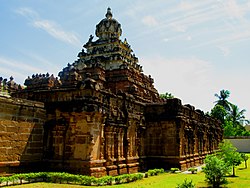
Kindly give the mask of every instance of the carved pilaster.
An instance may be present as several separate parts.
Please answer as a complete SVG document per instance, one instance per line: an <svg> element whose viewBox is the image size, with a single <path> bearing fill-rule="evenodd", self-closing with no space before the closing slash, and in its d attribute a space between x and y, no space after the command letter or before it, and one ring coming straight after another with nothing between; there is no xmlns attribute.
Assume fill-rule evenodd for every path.
<svg viewBox="0 0 250 188"><path fill-rule="evenodd" d="M105 149L105 141L104 132L104 128L105 124L101 124L100 131L101 132L100 136L101 134L100 139L100 158L101 160L104 159Z"/></svg>

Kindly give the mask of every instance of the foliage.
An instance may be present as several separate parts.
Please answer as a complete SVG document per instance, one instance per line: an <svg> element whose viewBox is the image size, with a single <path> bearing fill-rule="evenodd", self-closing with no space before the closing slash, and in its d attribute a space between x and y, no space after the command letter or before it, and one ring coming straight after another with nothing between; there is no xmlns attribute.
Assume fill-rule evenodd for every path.
<svg viewBox="0 0 250 188"><path fill-rule="evenodd" d="M214 155L208 155L205 160L205 164L206 164L204 168L203 169L204 174L205 172L205 177L208 182L208 183L212 185L212 187L221 187L219 186L226 183L226 180L225 175L228 173L229 169L228 165L226 165L224 161L216 156Z"/></svg>
<svg viewBox="0 0 250 188"><path fill-rule="evenodd" d="M244 160L245 164L245 168L247 168L247 161L249 158L245 153L241 153L241 158Z"/></svg>
<svg viewBox="0 0 250 188"><path fill-rule="evenodd" d="M98 179L98 185L106 185L104 184L108 185L112 185L112 182L116 179L112 176L105 176Z"/></svg>
<svg viewBox="0 0 250 188"><path fill-rule="evenodd" d="M229 96L230 92L227 90L220 90L220 95L216 94L215 95L218 99L215 106L211 109L211 113L210 114L211 116L220 120L224 129L224 136L248 136L250 135L250 131L247 131L244 126L247 122L248 124L250 122L245 118L244 114L246 111L245 109L241 110L239 108L237 105L233 104L227 100Z"/></svg>
<svg viewBox="0 0 250 188"><path fill-rule="evenodd" d="M234 127L233 123L230 119L226 119L224 125L223 123L224 132L224 136L250 136L250 131L248 131L241 125L237 125L239 126Z"/></svg>
<svg viewBox="0 0 250 188"><path fill-rule="evenodd" d="M217 99L219 100L215 101L216 105L219 105L224 106L222 107L226 110L230 110L230 101L229 103L227 99L229 98L230 94L231 93L227 90L224 90L224 89L220 91L220 94L215 94L215 97L219 98Z"/></svg>
<svg viewBox="0 0 250 188"><path fill-rule="evenodd" d="M170 93L166 92L165 94L160 94L160 98L163 99L171 99L175 97Z"/></svg>
<svg viewBox="0 0 250 188"><path fill-rule="evenodd" d="M233 171L233 174L231 175L235 176L235 167L241 164L242 160L243 160L239 152L235 151L238 149L232 145L230 141L224 140L223 142L219 144L219 152L217 154L218 157L223 160L228 167L232 167Z"/></svg>
<svg viewBox="0 0 250 188"><path fill-rule="evenodd" d="M186 178L182 184L178 184L177 187L178 188L195 188L195 184L193 184L192 180L188 181Z"/></svg>
<svg viewBox="0 0 250 188"><path fill-rule="evenodd" d="M157 175L161 173L164 173L164 169L162 168L160 169L154 169L148 170L147 174L149 175L147 176L152 176Z"/></svg>
<svg viewBox="0 0 250 188"><path fill-rule="evenodd" d="M215 105L213 109L211 109L211 116L215 118L216 118L222 122L220 123L224 123L225 122L225 118L227 114L227 112L223 106L219 105Z"/></svg>
<svg viewBox="0 0 250 188"><path fill-rule="evenodd" d="M173 173L178 172L176 171L180 171L179 168L172 168L169 170Z"/></svg>
<svg viewBox="0 0 250 188"><path fill-rule="evenodd" d="M144 177L144 173L126 174L115 176L105 176L100 178L96 178L92 176L78 175L71 174L63 172L40 172L38 173L31 173L17 174L7 177L0 177L0 184L6 181L6 185L9 185L9 181L13 184L22 184L24 180L25 181L30 183L33 182L41 181L45 182L58 183L76 184L88 186L92 185L96 185L100 186L107 185L118 184L132 182L143 179ZM147 172L145 172L151 176L154 176L164 172L164 169L154 169Z"/></svg>
<svg viewBox="0 0 250 188"><path fill-rule="evenodd" d="M197 173L198 169L197 171L197 168L189 168L188 171L190 171L192 174Z"/></svg>
<svg viewBox="0 0 250 188"><path fill-rule="evenodd" d="M230 118L232 122L234 127L240 126L245 124L243 123L249 123L249 121L245 119L244 113L247 111L245 109L241 110L238 108L239 107L233 104L229 105L231 106L231 109L229 113L229 118Z"/></svg>
<svg viewBox="0 0 250 188"><path fill-rule="evenodd" d="M233 123L230 121L226 120L223 125L224 131L224 136L236 136L236 130L233 126Z"/></svg>

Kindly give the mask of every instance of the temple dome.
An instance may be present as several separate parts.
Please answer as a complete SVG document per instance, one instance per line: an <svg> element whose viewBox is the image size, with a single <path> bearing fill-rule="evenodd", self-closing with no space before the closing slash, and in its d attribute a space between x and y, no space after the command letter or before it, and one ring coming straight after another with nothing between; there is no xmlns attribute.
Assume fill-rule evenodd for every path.
<svg viewBox="0 0 250 188"><path fill-rule="evenodd" d="M122 32L121 25L117 20L112 18L113 16L109 7L107 10L106 17L107 18L105 18L99 22L100 23L96 25L96 32L95 32L97 37L102 40L105 40L113 38L119 38L121 36Z"/></svg>

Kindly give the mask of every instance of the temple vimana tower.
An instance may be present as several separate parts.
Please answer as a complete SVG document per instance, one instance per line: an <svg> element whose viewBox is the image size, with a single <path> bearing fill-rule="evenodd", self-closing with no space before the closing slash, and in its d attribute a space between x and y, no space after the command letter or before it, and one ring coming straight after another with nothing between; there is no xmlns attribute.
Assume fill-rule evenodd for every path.
<svg viewBox="0 0 250 188"><path fill-rule="evenodd" d="M31 171L38 170L63 171L96 176L113 175L137 172L152 168L168 168L177 167L183 170L203 163L205 156L215 150L222 139L222 128L219 122L190 105L182 105L181 100L176 98L164 100L160 98L158 93L153 84L153 78L144 74L138 59L126 39L122 41L120 37L122 33L121 25L113 16L109 7L105 16L96 26L95 33L97 40L91 35L78 55L78 59L74 63L69 64L60 71L57 77L48 74L35 74L25 80L25 88L18 87L11 77L9 81L1 79L0 83L2 91L7 90L10 94L0 94L0 173L27 170Z"/></svg>

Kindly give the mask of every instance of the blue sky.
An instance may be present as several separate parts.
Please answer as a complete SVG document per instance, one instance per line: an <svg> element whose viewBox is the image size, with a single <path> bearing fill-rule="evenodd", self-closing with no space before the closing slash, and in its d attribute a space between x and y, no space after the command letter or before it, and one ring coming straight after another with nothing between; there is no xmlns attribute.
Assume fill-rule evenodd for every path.
<svg viewBox="0 0 250 188"><path fill-rule="evenodd" d="M23 84L25 79L35 73L52 73L56 75L68 63L72 63L77 59L77 55L88 40L90 34L95 35L95 26L104 17L107 7L112 7L113 17L121 23L123 32L121 39L127 38L146 74L150 74L155 79L155 86L160 93L169 92L181 99L183 104L190 104L206 112L212 108L216 99L213 95L223 89L228 89L231 93L229 100L239 106L240 109L247 109L246 118L250 118L249 84L250 76L249 72L250 68L250 1L246 0L153 0L125 0L121 1L115 0L86 0L82 1L76 0L55 0L51 1L39 0L1 0L0 13L1 32L0 39L0 76L9 78L12 74L16 82Z"/></svg>

